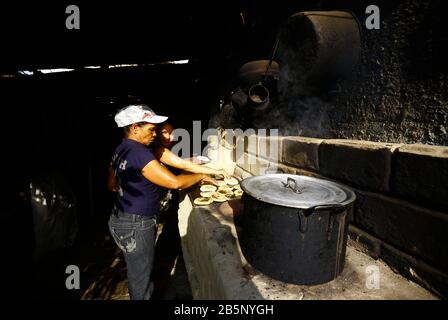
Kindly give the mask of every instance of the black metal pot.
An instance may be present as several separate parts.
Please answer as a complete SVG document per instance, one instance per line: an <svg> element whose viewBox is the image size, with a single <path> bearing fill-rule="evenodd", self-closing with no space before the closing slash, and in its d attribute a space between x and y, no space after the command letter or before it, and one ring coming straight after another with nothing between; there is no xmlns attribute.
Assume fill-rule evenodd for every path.
<svg viewBox="0 0 448 320"><path fill-rule="evenodd" d="M324 283L332 280L340 274L344 267L347 237L347 227L348 223L347 214L353 207L355 195L351 190L332 182L311 177L283 174L267 174L269 175L251 177L242 181L241 186L245 192L243 196L244 212L242 220L243 226L240 242L243 253L248 262L258 270L275 279L294 284L311 285Z"/></svg>
<svg viewBox="0 0 448 320"><path fill-rule="evenodd" d="M300 12L293 15L286 21L280 32L280 53L282 65L286 64L295 69L295 75L299 76L301 80L309 84L323 85L349 76L360 59L361 37L360 28L355 16L348 12L340 11L310 11L308 12Z"/></svg>
<svg viewBox="0 0 448 320"><path fill-rule="evenodd" d="M243 87L246 87L252 84L260 81L269 79L273 80L277 80L279 76L279 65L276 61L264 60L256 60L244 64L240 69L238 73L238 77L240 80Z"/></svg>

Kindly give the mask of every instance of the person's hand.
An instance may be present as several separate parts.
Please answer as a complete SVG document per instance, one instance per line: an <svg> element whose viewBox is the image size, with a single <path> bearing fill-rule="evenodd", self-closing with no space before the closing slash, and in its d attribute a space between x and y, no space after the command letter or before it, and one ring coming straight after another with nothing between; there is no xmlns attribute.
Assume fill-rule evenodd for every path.
<svg viewBox="0 0 448 320"><path fill-rule="evenodd" d="M214 174L221 176L226 179L230 179L230 175L223 169L217 169Z"/></svg>
<svg viewBox="0 0 448 320"><path fill-rule="evenodd" d="M207 175L204 175L204 176L201 181L201 184L211 184L213 185L218 186L216 180L211 177Z"/></svg>

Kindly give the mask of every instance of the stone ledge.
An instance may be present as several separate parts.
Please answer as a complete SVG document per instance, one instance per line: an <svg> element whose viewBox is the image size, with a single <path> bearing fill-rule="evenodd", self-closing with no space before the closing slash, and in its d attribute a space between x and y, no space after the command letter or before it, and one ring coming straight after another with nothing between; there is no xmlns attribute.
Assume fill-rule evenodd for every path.
<svg viewBox="0 0 448 320"><path fill-rule="evenodd" d="M280 164L277 165L277 173L281 173L294 174L308 176L331 180L318 174L314 172L286 165L280 163ZM240 178L244 179L253 175L252 173L239 166L235 167L234 175L235 175ZM272 163L271 168L275 167Z"/></svg>
<svg viewBox="0 0 448 320"><path fill-rule="evenodd" d="M284 138L279 136L257 136L257 145L258 145L257 149L258 151L257 156L265 159L272 162L282 162L282 151Z"/></svg>
<svg viewBox="0 0 448 320"><path fill-rule="evenodd" d="M391 189L393 193L398 196L429 207L440 209L448 208L448 147L423 145L406 145L399 148L393 158L391 182Z"/></svg>
<svg viewBox="0 0 448 320"><path fill-rule="evenodd" d="M279 136L268 136L269 132L265 133L268 135L259 135L256 129L253 134L247 135L241 135L233 133L234 135L233 140L233 158L235 162L238 158L238 156L241 157L243 153L247 153L255 156L259 156L265 159L272 161L280 161L281 156L282 144L283 137ZM226 146L230 149L231 147L229 143L231 139L226 139ZM277 151L273 150L274 147L276 147Z"/></svg>
<svg viewBox="0 0 448 320"><path fill-rule="evenodd" d="M256 163L250 165L250 173L253 175L261 175L273 173L284 173L296 175L302 175L313 176L317 177L318 175L312 172L281 163L272 162L262 158L256 158L255 161Z"/></svg>
<svg viewBox="0 0 448 320"><path fill-rule="evenodd" d="M253 175L249 172L238 166L235 167L234 175L239 178L244 179L251 176Z"/></svg>
<svg viewBox="0 0 448 320"><path fill-rule="evenodd" d="M408 202L402 201L377 194L368 192L356 191L357 197L354 214L354 224L395 246L400 248L412 255L422 258L436 267L443 269L448 269L448 247L443 244L448 242L448 215L413 205Z"/></svg>
<svg viewBox="0 0 448 320"><path fill-rule="evenodd" d="M255 130L254 134L240 136L242 135L237 135L235 136L236 144L235 146L241 151L241 150L245 153L249 153L253 155L257 155L258 153L258 138Z"/></svg>
<svg viewBox="0 0 448 320"><path fill-rule="evenodd" d="M186 268L194 299L222 299L226 297L223 286L219 279L214 278L216 272L211 265L207 264L207 260L211 259L209 249L207 243L207 236L202 220L196 215L179 215L179 230L181 238L182 250ZM185 200L180 203L179 212L191 212L193 207L191 202ZM199 255L204 259L195 259ZM183 217L187 220L182 220Z"/></svg>
<svg viewBox="0 0 448 320"><path fill-rule="evenodd" d="M321 139L303 137L299 137L289 136L283 138L282 156L281 160L283 163L298 167L309 169L316 171L320 170L319 169L319 165L318 154L320 144L325 140Z"/></svg>
<svg viewBox="0 0 448 320"><path fill-rule="evenodd" d="M280 163L277 165L277 169L278 173L282 173L298 175L310 175L311 173L304 174L305 172L305 170L302 171L301 169L287 165Z"/></svg>
<svg viewBox="0 0 448 320"><path fill-rule="evenodd" d="M255 156L247 153L244 153L240 159L236 163L236 165L242 168L246 171L251 172L251 166L252 166L257 163L256 162L257 160Z"/></svg>
<svg viewBox="0 0 448 320"><path fill-rule="evenodd" d="M325 176L343 181L370 190L381 191L385 192L389 191L389 183L391 171L391 163L392 153L397 149L399 145L393 144L351 140L325 140L320 144L318 157L319 163L319 172Z"/></svg>
<svg viewBox="0 0 448 320"><path fill-rule="evenodd" d="M445 273L421 261L410 255L406 254L392 246L353 225L349 225L349 237L348 244L370 255L375 259L382 259L394 270L404 275L409 279L428 289L441 297L448 297L448 274Z"/></svg>
<svg viewBox="0 0 448 320"><path fill-rule="evenodd" d="M251 164L250 166L250 170L251 174L256 175L262 175L270 173L277 173L277 169L278 165L277 163L273 163L267 160L260 158L256 158L256 160L255 164Z"/></svg>

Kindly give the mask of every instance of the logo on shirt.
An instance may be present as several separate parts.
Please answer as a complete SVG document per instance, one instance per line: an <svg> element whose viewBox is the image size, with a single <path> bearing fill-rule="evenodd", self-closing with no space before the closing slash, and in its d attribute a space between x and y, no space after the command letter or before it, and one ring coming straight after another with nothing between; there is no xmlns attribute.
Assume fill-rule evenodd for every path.
<svg viewBox="0 0 448 320"><path fill-rule="evenodd" d="M119 165L119 169L123 170L127 169L126 168L127 161L126 160L122 160Z"/></svg>

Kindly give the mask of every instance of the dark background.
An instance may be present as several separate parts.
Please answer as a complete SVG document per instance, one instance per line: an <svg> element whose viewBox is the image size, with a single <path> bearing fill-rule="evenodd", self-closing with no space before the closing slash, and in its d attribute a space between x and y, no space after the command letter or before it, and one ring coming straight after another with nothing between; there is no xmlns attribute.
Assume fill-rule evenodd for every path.
<svg viewBox="0 0 448 320"><path fill-rule="evenodd" d="M101 258L100 250L89 255L84 250L107 232L105 224L113 197L106 189L107 166L113 149L121 138L121 131L116 128L113 117L117 109L136 99L151 106L157 113L170 116L178 127L190 129L193 120L201 120L203 130L207 127L209 116L218 109L218 101L227 95L242 64L251 60L269 59L277 33L285 19L297 11L338 9L351 11L363 22L366 16L364 10L371 1L269 1L242 0L238 1L149 1L128 1L119 3L78 1L53 4L17 2L0 4L0 100L3 137L1 192L4 200L1 222L5 229L4 239L13 244L5 248L2 260L2 274L7 274L4 292L13 297L23 297L25 291L34 297L70 297L64 286L64 266L74 263L81 265L93 257ZM448 145L447 128L448 119L447 32L442 1L375 1L381 10L381 29L369 31L362 25L362 58L352 77L337 84L337 92L326 96L325 100L287 113L288 134L380 141ZM79 231L73 248L63 248L36 261L34 257L34 239L29 190L30 177L59 175L75 194ZM74 3L80 7L80 30L66 30L65 25L65 7ZM40 68L75 68L73 72L43 75L36 72ZM141 67L108 69L108 65L131 63L146 65ZM184 65L158 64L162 62L189 59L191 63ZM26 76L16 73L22 70L35 71L35 76ZM89 65L100 65L102 69L86 70ZM292 91L288 99L296 99Z"/></svg>
<svg viewBox="0 0 448 320"><path fill-rule="evenodd" d="M102 240L108 232L106 224L114 197L106 188L107 170L111 155L122 136L122 131L116 128L113 117L117 110L130 102L145 102L158 113L169 116L176 126L191 129L193 120L201 120L203 131L207 128L210 113L225 92L241 64L252 59L267 58L272 47L277 26L258 23L258 10L265 11L272 8L248 2L233 4L222 1L210 4L162 1L145 4L136 1L117 4L107 2L91 4L84 1L54 4L32 3L1 3L0 8L0 36L1 40L0 79L0 104L4 111L3 120L4 139L2 157L3 177L2 194L5 199L0 222L6 229L3 237L14 244L4 249L1 274L8 275L3 282L2 295L11 298L80 298L81 290L69 291L65 289L65 267L70 264L78 265L82 272L94 263L99 271L103 259L107 263L108 247L103 247ZM30 180L44 181L52 191L70 190L75 196L78 232L73 245L37 252L35 234L36 222L33 218L29 190ZM78 4L80 9L80 30L66 30L65 25L65 7L70 4ZM75 68L74 72L42 74L36 70L43 68ZM51 230L51 224L65 220L63 211L60 216L43 217ZM168 61L189 59L190 63L182 65L160 64ZM115 64L140 64L135 68L107 68ZM239 14L243 10L248 17L247 26L243 25ZM33 77L17 73L24 70L34 71ZM84 290L89 283L87 275L81 281ZM101 69L83 69L92 65L100 65ZM94 270L82 274L94 276Z"/></svg>

